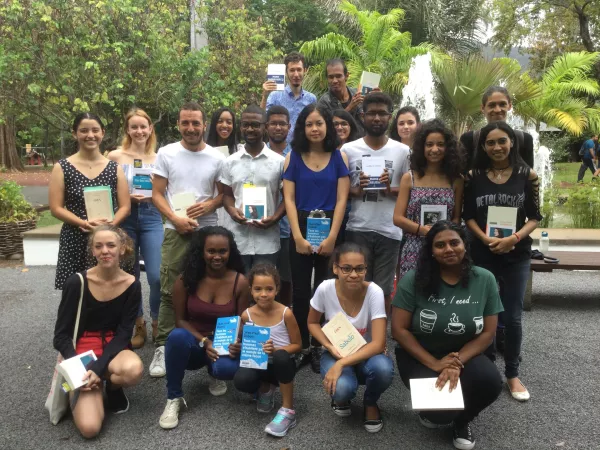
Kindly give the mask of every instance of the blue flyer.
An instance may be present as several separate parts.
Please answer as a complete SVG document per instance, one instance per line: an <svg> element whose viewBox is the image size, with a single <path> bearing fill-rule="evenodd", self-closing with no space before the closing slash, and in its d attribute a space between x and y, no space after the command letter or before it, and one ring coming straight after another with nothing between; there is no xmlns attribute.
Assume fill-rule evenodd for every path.
<svg viewBox="0 0 600 450"><path fill-rule="evenodd" d="M239 332L239 328L241 320L239 316L233 316L231 317L225 317L219 318L218 317L213 340L213 346L219 355L229 355L229 345L236 342Z"/></svg>
<svg viewBox="0 0 600 450"><path fill-rule="evenodd" d="M242 346L240 360L240 367L250 368L255 369L266 370L268 365L268 356L263 350L263 345L270 337L270 328L251 325L248 324L244 326L243 331Z"/></svg>
<svg viewBox="0 0 600 450"><path fill-rule="evenodd" d="M319 246L328 236L330 231L331 223L331 219L327 218L323 218L309 217L307 220L307 225L306 240L313 246L313 250L316 250Z"/></svg>

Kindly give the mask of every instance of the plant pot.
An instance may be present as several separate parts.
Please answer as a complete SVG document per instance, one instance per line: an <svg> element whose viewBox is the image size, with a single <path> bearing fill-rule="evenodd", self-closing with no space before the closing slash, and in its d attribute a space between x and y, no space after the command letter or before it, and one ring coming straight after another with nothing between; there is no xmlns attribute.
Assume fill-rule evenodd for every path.
<svg viewBox="0 0 600 450"><path fill-rule="evenodd" d="M37 219L24 220L26 221L6 223L0 223L0 256L5 257L18 253L23 254L23 233L36 228Z"/></svg>

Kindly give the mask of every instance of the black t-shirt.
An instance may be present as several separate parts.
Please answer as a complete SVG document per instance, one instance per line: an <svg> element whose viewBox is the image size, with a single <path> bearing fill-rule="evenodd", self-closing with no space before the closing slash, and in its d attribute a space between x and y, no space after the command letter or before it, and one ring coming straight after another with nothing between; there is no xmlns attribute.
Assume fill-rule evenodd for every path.
<svg viewBox="0 0 600 450"><path fill-rule="evenodd" d="M523 145L518 138L519 153L526 164L532 169L534 165L534 159L533 138L529 133L521 132L523 135ZM466 153L466 169L468 170L472 169L475 157L475 147L473 139L474 131L469 131L464 133L460 138L460 141ZM514 131L519 132L519 129Z"/></svg>

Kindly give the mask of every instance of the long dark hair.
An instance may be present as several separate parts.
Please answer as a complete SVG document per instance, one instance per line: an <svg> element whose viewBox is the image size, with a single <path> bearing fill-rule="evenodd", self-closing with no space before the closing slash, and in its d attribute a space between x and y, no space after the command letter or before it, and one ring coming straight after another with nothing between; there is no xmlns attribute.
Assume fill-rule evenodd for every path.
<svg viewBox="0 0 600 450"><path fill-rule="evenodd" d="M326 126L326 135L323 144L324 151L329 152L335 151L339 146L339 139L333 125L333 117L331 113L328 109L313 103L314 104L307 105L300 113L295 125L293 139L291 145L293 151L300 153L308 152L310 149L310 145L306 135L305 126L307 118L312 112L317 111L324 119Z"/></svg>
<svg viewBox="0 0 600 450"><path fill-rule="evenodd" d="M415 275L415 281L417 292L427 296L438 294L441 281L439 262L432 256L433 252L433 242L436 235L443 231L450 230L457 233L465 246L465 255L461 263L461 277L460 282L463 287L467 288L472 272L473 263L470 256L469 245L466 233L465 228L450 221L439 221L432 226L421 249Z"/></svg>
<svg viewBox="0 0 600 450"><path fill-rule="evenodd" d="M463 174L464 160L463 154L459 149L458 142L453 132L439 119L434 119L424 123L416 134L410 160L411 169L417 173L420 177L424 176L427 164L427 160L425 156L425 144L428 136L432 133L440 133L444 137L445 147L444 158L441 165L442 171L449 180L451 184Z"/></svg>
<svg viewBox="0 0 600 450"><path fill-rule="evenodd" d="M512 145L509 155L509 164L515 169L526 165L521 156L519 150L519 143L514 131L505 121L496 121L495 122L491 122L481 129L477 146L473 167L478 170L483 172L489 169L493 163L484 149L488 134L493 130L498 129L506 133L511 141Z"/></svg>
<svg viewBox="0 0 600 450"><path fill-rule="evenodd" d="M401 108L398 110L392 123L391 124L389 137L394 140L401 142L401 138L399 135L397 125L398 119L400 115L408 113L414 116L417 124L417 133L420 126L421 122L420 116L418 110L414 107L409 105Z"/></svg>
<svg viewBox="0 0 600 450"><path fill-rule="evenodd" d="M338 117L349 123L350 127L350 133L346 141L346 143L354 141L362 137L361 133L355 120L350 113L343 109L335 109L332 114L333 118Z"/></svg>
<svg viewBox="0 0 600 450"><path fill-rule="evenodd" d="M182 265L182 279L187 292L190 295L194 294L200 281L206 276L206 263L204 259L204 250L206 239L210 236L223 236L228 239L230 252L226 267L239 273L245 274L245 267L240 253L236 244L232 233L224 227L218 226L208 226L194 232Z"/></svg>
<svg viewBox="0 0 600 450"><path fill-rule="evenodd" d="M235 113L230 109L226 107L221 107L212 114L206 143L214 147L219 145L218 142L219 136L217 132L217 124L220 117L223 112L227 112L231 114L232 118L232 132L225 142L229 150L229 154L234 154L237 150L237 146L239 142L238 135L238 129L237 129Z"/></svg>
<svg viewBox="0 0 600 450"><path fill-rule="evenodd" d="M72 131L76 133L78 128L82 121L87 119L96 121L99 125L102 131L105 131L105 127L100 117L96 114L89 112L84 112L78 114L74 119L72 127Z"/></svg>

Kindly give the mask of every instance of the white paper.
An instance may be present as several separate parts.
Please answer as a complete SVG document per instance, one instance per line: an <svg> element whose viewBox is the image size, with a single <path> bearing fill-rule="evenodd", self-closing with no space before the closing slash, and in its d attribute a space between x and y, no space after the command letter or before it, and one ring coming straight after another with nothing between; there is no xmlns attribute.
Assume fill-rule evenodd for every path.
<svg viewBox="0 0 600 450"><path fill-rule="evenodd" d="M268 64L267 75L267 81L275 81L277 84L277 91L283 91L285 86L285 78L286 68L285 64Z"/></svg>
<svg viewBox="0 0 600 450"><path fill-rule="evenodd" d="M188 192L184 192L182 193L174 194L171 198L172 208L175 214L179 217L187 218L187 214L186 211L188 208L196 203L195 194Z"/></svg>
<svg viewBox="0 0 600 450"><path fill-rule="evenodd" d="M410 379L410 386L412 405L413 410L464 410L464 403L460 379L455 389L450 394L449 389L450 382L447 382L441 391L434 386L438 378L425 378L421 379Z"/></svg>
<svg viewBox="0 0 600 450"><path fill-rule="evenodd" d="M493 237L502 238L510 236L516 232L516 222L518 209L513 207L503 207L489 206L487 219L486 234L489 237Z"/></svg>
<svg viewBox="0 0 600 450"><path fill-rule="evenodd" d="M430 226L441 220L447 220L447 205L421 205L421 217L420 224L424 226Z"/></svg>
<svg viewBox="0 0 600 450"><path fill-rule="evenodd" d="M214 149L222 153L225 157L229 157L230 155L228 146L216 146L218 147L214 147Z"/></svg>
<svg viewBox="0 0 600 450"><path fill-rule="evenodd" d="M374 89L379 87L381 76L380 74L363 71L361 77L359 85L361 89L361 94L366 95Z"/></svg>
<svg viewBox="0 0 600 450"><path fill-rule="evenodd" d="M258 187L255 186L251 187L242 187L242 206L246 219L259 221L267 217L267 209L266 200L267 196L266 187Z"/></svg>
<svg viewBox="0 0 600 450"><path fill-rule="evenodd" d="M362 172L366 175L370 177L369 185L362 190L386 189L385 185L379 182L379 179L384 172L385 168L385 158L377 156L372 156L368 157L362 157Z"/></svg>

